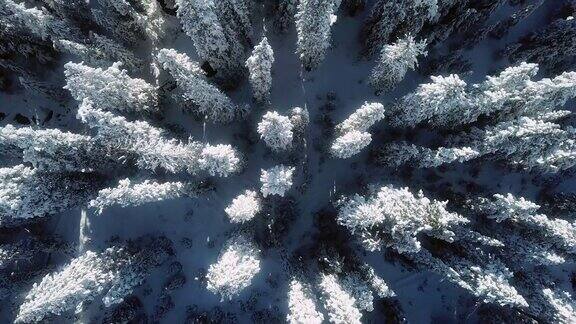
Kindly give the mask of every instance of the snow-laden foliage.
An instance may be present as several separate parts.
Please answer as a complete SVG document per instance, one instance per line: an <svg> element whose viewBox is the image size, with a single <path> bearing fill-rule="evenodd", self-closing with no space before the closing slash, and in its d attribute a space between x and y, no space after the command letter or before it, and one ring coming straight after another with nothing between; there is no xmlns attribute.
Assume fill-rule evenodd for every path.
<svg viewBox="0 0 576 324"><path fill-rule="evenodd" d="M341 123L336 126L337 131L342 134L354 131L365 132L371 127L385 118L385 109L383 104L377 103L370 103L366 102L345 120Z"/></svg>
<svg viewBox="0 0 576 324"><path fill-rule="evenodd" d="M571 294L562 291L556 292L548 288L543 289L543 294L549 303L551 304L555 311L553 315L554 320L558 323L564 324L573 323L576 319L576 304Z"/></svg>
<svg viewBox="0 0 576 324"><path fill-rule="evenodd" d="M413 70L418 64L418 56L427 55L426 49L426 40L417 42L410 34L403 39L400 39L395 43L383 47L377 64L372 71L369 80L372 86L376 89L382 91L391 89L403 80L408 70Z"/></svg>
<svg viewBox="0 0 576 324"><path fill-rule="evenodd" d="M234 198L232 202L225 210L229 217L231 222L236 223L241 223L249 221L257 215L260 211L262 207L257 192L249 190L246 190L244 193Z"/></svg>
<svg viewBox="0 0 576 324"><path fill-rule="evenodd" d="M292 186L293 182L293 177L295 169L294 167L288 167L283 165L279 165L265 170L261 170L260 180L262 184L260 191L265 198L269 195L277 195L283 197L286 193Z"/></svg>
<svg viewBox="0 0 576 324"><path fill-rule="evenodd" d="M366 247L372 250L379 250L382 245L391 247L401 253L418 252L422 246L416 237L422 232L437 238L450 242L456 239L453 228L469 222L466 218L454 213L449 212L445 207L447 202L443 202L427 199L421 191L415 196L407 188L397 189L390 186L385 186L376 190L367 198L357 194L341 200L337 221L341 225L345 226L353 233L359 235Z"/></svg>
<svg viewBox="0 0 576 324"><path fill-rule="evenodd" d="M238 39L227 37L226 32L223 26L223 22L219 21L217 14L217 7L214 0L189 1L187 0L176 0L178 16L182 25L183 29L192 40L197 53L201 59L209 62L211 66L225 77L232 77L238 75L243 61L243 49Z"/></svg>
<svg viewBox="0 0 576 324"><path fill-rule="evenodd" d="M324 319L324 315L318 311L317 300L309 288L301 281L295 278L293 278L290 283L288 294L288 304L289 312L287 316L287 321L292 324L302 324L307 323L314 324L318 324L322 323Z"/></svg>
<svg viewBox="0 0 576 324"><path fill-rule="evenodd" d="M2 18L8 20L4 23L9 23L29 31L42 39L53 38L57 39L63 37L73 37L76 30L70 30L70 26L67 26L56 18L34 7L27 8L25 4L15 2L11 0L3 0L0 4L0 14Z"/></svg>
<svg viewBox="0 0 576 324"><path fill-rule="evenodd" d="M373 303L374 299L373 294L370 288L358 275L353 273L349 275L345 276L341 283L344 288L355 300L355 306L361 311L365 310L369 312L374 311Z"/></svg>
<svg viewBox="0 0 576 324"><path fill-rule="evenodd" d="M212 176L226 177L239 170L241 162L239 155L234 148L230 145L219 144L214 146L210 145L206 145L201 152L199 161L200 167Z"/></svg>
<svg viewBox="0 0 576 324"><path fill-rule="evenodd" d="M563 219L549 219L546 215L538 213L540 206L522 197L518 198L509 193L507 195L495 194L492 200L483 199L479 206L481 210L487 213L488 217L498 222L509 220L513 222L525 224L527 226L534 229L543 231L545 236L558 245L573 254L576 253L576 223L571 223Z"/></svg>
<svg viewBox="0 0 576 324"><path fill-rule="evenodd" d="M154 127L144 121L129 121L124 117L116 116L111 113L100 110L94 107L91 101L85 99L81 104L78 110L78 116L81 121L97 131L97 138L118 150L124 150L138 156L136 164L145 169L154 170L159 167L171 172L179 172L186 171L195 175L200 169L200 163L199 159L202 151L202 145L192 141L185 143L166 137L163 130Z"/></svg>
<svg viewBox="0 0 576 324"><path fill-rule="evenodd" d="M271 72L274 61L274 53L272 48L269 44L267 38L263 37L260 43L253 48L252 55L247 59L246 63L249 73L250 82L255 99L261 102L265 102L269 97L272 84L272 76Z"/></svg>
<svg viewBox="0 0 576 324"><path fill-rule="evenodd" d="M488 303L496 303L503 306L510 305L526 307L528 305L524 297L518 294L517 290L507 282L514 276L501 262L494 262L489 264L484 268L465 263L457 266L456 269L465 282L469 282L473 288L474 294Z"/></svg>
<svg viewBox="0 0 576 324"><path fill-rule="evenodd" d="M121 62L124 67L131 71L140 71L143 67L143 61L128 49L122 45L102 35L95 33L90 33L90 37L89 41L80 43L64 39L54 40L54 46L56 50L74 55L90 67L108 68L116 62Z"/></svg>
<svg viewBox="0 0 576 324"><path fill-rule="evenodd" d="M261 122L258 125L257 130L261 137L263 139L267 146L276 151L280 151L289 149L292 147L293 137L293 125L289 117L283 116L275 111L271 111L266 113L262 118Z"/></svg>
<svg viewBox="0 0 576 324"><path fill-rule="evenodd" d="M162 65L173 77L182 91L183 98L193 103L198 113L205 116L208 120L225 123L230 121L234 118L237 108L231 100L215 86L210 84L205 78L204 73L196 63L191 61L186 54L179 53L172 49L163 49L159 51L157 58Z"/></svg>
<svg viewBox="0 0 576 324"><path fill-rule="evenodd" d="M370 133L354 130L344 134L336 139L332 145L330 149L332 154L336 157L345 159L353 156L357 154L371 143L372 139Z"/></svg>
<svg viewBox="0 0 576 324"><path fill-rule="evenodd" d="M65 74L67 83L64 89L68 89L74 98L80 102L86 99L90 99L98 109L109 111L117 111L127 113L135 113L154 112L158 110L158 100L155 88L143 80L129 77L126 70L120 69L123 63L117 62L106 69L89 67L81 63L74 63L70 62L65 65Z"/></svg>
<svg viewBox="0 0 576 324"><path fill-rule="evenodd" d="M120 269L126 265L122 259L122 251L115 248L110 248L102 253L97 253L89 251L74 259L60 271L46 276L39 283L35 283L26 296L24 302L20 308L16 321L24 323L31 322L39 322L50 315L59 315L81 307L83 303L92 301L99 295L107 291L114 284L121 282L126 279L122 277Z"/></svg>
<svg viewBox="0 0 576 324"><path fill-rule="evenodd" d="M297 52L304 67L309 70L317 67L324 59L327 50L330 45L330 31L334 16L333 16L335 9L334 0L299 0L297 5L296 22L296 28L298 36L297 43Z"/></svg>
<svg viewBox="0 0 576 324"><path fill-rule="evenodd" d="M10 220L42 217L60 212L81 204L92 192L93 185L97 185L98 181L88 176L76 173L47 173L22 165L17 165L12 167L0 168L0 223L10 223Z"/></svg>
<svg viewBox="0 0 576 324"><path fill-rule="evenodd" d="M50 171L81 171L93 169L105 169L106 158L99 158L97 157L106 151L95 143L91 137L67 132L63 132L58 129L34 129L30 127L25 127L17 128L11 125L7 125L4 127L0 128L0 144L3 150L7 154L21 155L23 161L32 164L36 169ZM113 152L108 152L111 157Z"/></svg>
<svg viewBox="0 0 576 324"><path fill-rule="evenodd" d="M537 118L564 105L571 98L576 97L576 72L565 72L551 79L547 78L537 81L530 80L538 71L538 65L523 63L517 66L507 68L497 76L490 77L483 83L470 86L459 76L454 74L445 77L441 76L431 76L432 82L420 85L415 91L402 98L398 103L391 122L396 126L412 127L422 122L438 127L449 128L474 122L481 116L485 115L498 114L502 117L510 116L526 116Z"/></svg>
<svg viewBox="0 0 576 324"><path fill-rule="evenodd" d="M138 206L146 203L179 197L184 194L186 185L181 182L171 182L159 183L146 180L144 182L133 184L128 178L119 181L118 186L100 190L97 197L89 202L89 207L98 209L100 213L106 208L111 206L118 205L123 207L132 206Z"/></svg>
<svg viewBox="0 0 576 324"><path fill-rule="evenodd" d="M260 261L259 250L250 240L243 236L237 236L228 241L218 258L217 262L209 266L207 276L207 288L212 292L219 295L224 299L231 299L235 297L251 284L253 277L260 272Z"/></svg>
<svg viewBox="0 0 576 324"><path fill-rule="evenodd" d="M322 294L322 299L324 307L328 313L328 318L331 323L353 323L360 324L362 315L359 309L356 305L357 302L353 295L345 289L338 279L334 274L322 274L320 280L319 288Z"/></svg>

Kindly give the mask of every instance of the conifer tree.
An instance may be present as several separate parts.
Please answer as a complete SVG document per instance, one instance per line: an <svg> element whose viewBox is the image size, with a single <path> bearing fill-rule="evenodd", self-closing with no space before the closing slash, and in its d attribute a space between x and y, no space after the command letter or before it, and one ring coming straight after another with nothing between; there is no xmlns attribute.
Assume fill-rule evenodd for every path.
<svg viewBox="0 0 576 324"><path fill-rule="evenodd" d="M349 132L355 131L364 132L377 123L385 118L385 109L383 105L379 103L370 103L366 102L352 114L348 118L338 125L336 127L337 132L342 135Z"/></svg>
<svg viewBox="0 0 576 324"><path fill-rule="evenodd" d="M230 300L235 297L251 284L252 280L260 271L260 260L258 248L246 237L239 235L229 240L221 252L216 263L212 264L208 269L207 280L207 288L212 292L221 296L223 300L226 299Z"/></svg>
<svg viewBox="0 0 576 324"><path fill-rule="evenodd" d="M81 102L85 99L89 99L98 109L128 113L152 113L158 111L158 100L156 89L145 81L141 79L135 79L128 76L127 71L121 69L122 63L118 62L106 69L89 67L81 63L79 64L70 62L65 64L65 74L67 83L64 89L68 89L76 100Z"/></svg>
<svg viewBox="0 0 576 324"><path fill-rule="evenodd" d="M368 133L354 130L346 133L335 140L332 144L330 148L331 153L334 157L339 158L345 159L353 156L357 154L371 143L373 137Z"/></svg>
<svg viewBox="0 0 576 324"><path fill-rule="evenodd" d="M266 113L263 117L261 122L258 125L257 131L268 147L275 151L281 151L290 149L292 147L293 139L293 125L290 118L281 115L274 111Z"/></svg>
<svg viewBox="0 0 576 324"><path fill-rule="evenodd" d="M393 89L399 83L403 80L406 73L409 69L412 70L418 65L418 56L427 55L426 49L426 40L416 42L412 36L409 35L404 38L399 40L395 43L389 45L385 45L381 50L380 57L370 76L369 81L374 88L379 91L384 91Z"/></svg>
<svg viewBox="0 0 576 324"><path fill-rule="evenodd" d="M305 286L300 280L293 278L290 283L288 295L288 304L289 312L287 316L287 321L292 324L306 323L315 324L319 324L323 322L324 318L323 314L318 311L317 301L310 288Z"/></svg>
<svg viewBox="0 0 576 324"><path fill-rule="evenodd" d="M242 223L250 220L256 216L260 211L262 207L257 192L250 190L246 190L244 193L234 198L232 202L225 210L229 217L231 222L236 223Z"/></svg>
<svg viewBox="0 0 576 324"><path fill-rule="evenodd" d="M283 165L279 165L266 170L261 170L261 174L260 179L262 186L260 190L265 198L269 195L278 195L284 197L285 193L289 190L292 185L293 175L295 168L293 167L287 167Z"/></svg>
<svg viewBox="0 0 576 324"><path fill-rule="evenodd" d="M356 299L348 292L344 289L336 276L332 274L322 274L320 281L319 288L322 293L324 307L328 313L328 319L333 323L351 323L360 324L362 315L356 305Z"/></svg>
<svg viewBox="0 0 576 324"><path fill-rule="evenodd" d="M217 16L227 34L229 39L237 39L246 44L250 44L250 38L252 34L252 28L250 8L247 1L243 0L224 0L220 1L215 1Z"/></svg>
<svg viewBox="0 0 576 324"><path fill-rule="evenodd" d="M307 70L311 70L317 67L324 59L327 50L330 45L330 30L333 20L335 9L334 0L299 0L297 8L296 21L296 27L298 36L297 45L297 52L303 65Z"/></svg>
<svg viewBox="0 0 576 324"><path fill-rule="evenodd" d="M2 215L0 221L5 224L24 219L51 215L82 204L94 191L100 184L101 180L94 176L80 173L47 173L22 165L6 168L0 168L0 210Z"/></svg>
<svg viewBox="0 0 576 324"><path fill-rule="evenodd" d="M255 100L261 102L265 102L269 99L272 82L272 76L271 71L274 60L274 53L271 46L269 45L266 37L263 37L260 43L256 46L255 46L251 56L247 59L246 63L249 73L250 82Z"/></svg>
<svg viewBox="0 0 576 324"><path fill-rule="evenodd" d="M16 3L12 0L3 0L0 4L0 15L11 23L19 27L29 31L36 36L44 40L51 39L59 39L63 38L74 39L78 37L78 31L71 26L48 14L36 8L27 8L23 3Z"/></svg>
<svg viewBox="0 0 576 324"><path fill-rule="evenodd" d="M208 83L205 78L204 73L196 63L191 61L185 54L179 53L172 49L161 49L158 54L158 60L162 65L164 69L168 70L182 90L184 99L188 100L195 104L199 113L205 116L208 120L225 123L231 121L235 116L238 109L230 99L216 87Z"/></svg>
<svg viewBox="0 0 576 324"><path fill-rule="evenodd" d="M35 169L46 171L77 171L104 170L111 166L109 159L118 158L119 154L107 150L95 143L91 137L67 132L63 132L57 129L43 129L35 130L30 127L15 128L13 125L7 125L0 129L0 143L7 152L14 152L22 158L22 161L31 163Z"/></svg>
<svg viewBox="0 0 576 324"><path fill-rule="evenodd" d="M241 161L238 152L230 145L219 144L214 146L210 145L207 145L203 148L199 159L200 167L212 176L226 177L240 170Z"/></svg>
<svg viewBox="0 0 576 324"><path fill-rule="evenodd" d="M434 201L427 198L420 192L414 196L407 188L401 189L396 189L390 186L385 186L375 190L373 194L366 198L357 194L349 198L345 198L339 202L340 209L337 219L338 223L346 227L352 232L360 236L362 243L370 250L378 250L383 246L391 247L401 253L411 253L420 251L420 243L417 239L417 235L421 232L445 241L452 242L457 238L453 229L458 226L469 222L466 218L450 212L445 209L447 202Z"/></svg>
<svg viewBox="0 0 576 324"><path fill-rule="evenodd" d="M125 151L137 157L137 165L142 169L154 170L159 167L174 173L185 171L192 174L197 174L201 169L199 159L202 149L202 144L190 140L187 144L167 137L162 130L154 127L143 121L129 121L122 117L95 108L90 100L85 99L81 104L78 111L78 117L81 121L97 131L96 138L116 150Z"/></svg>
<svg viewBox="0 0 576 324"><path fill-rule="evenodd" d="M241 68L243 61L243 48L240 42L237 38L230 38L218 18L217 13L217 7L214 0L193 1L181 0L177 0L178 7L177 11L184 30L188 36L192 39L196 50L201 59L210 63L210 66L218 72L223 79L228 79L228 82L235 83L237 78L242 74Z"/></svg>
<svg viewBox="0 0 576 324"><path fill-rule="evenodd" d="M98 209L99 214L103 212L103 210L111 206L118 205L122 207L137 206L152 202L174 199L187 194L192 194L192 188L182 182L168 182L160 183L147 180L140 183L133 183L127 178L119 181L117 187L106 188L99 191L97 197L90 201L88 205L89 207Z"/></svg>

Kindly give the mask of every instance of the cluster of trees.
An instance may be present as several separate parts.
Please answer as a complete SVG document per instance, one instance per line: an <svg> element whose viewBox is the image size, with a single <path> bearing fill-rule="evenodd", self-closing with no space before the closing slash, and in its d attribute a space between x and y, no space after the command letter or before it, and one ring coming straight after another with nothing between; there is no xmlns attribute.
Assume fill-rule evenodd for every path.
<svg viewBox="0 0 576 324"><path fill-rule="evenodd" d="M540 206L522 198L517 198L510 194L504 195L496 194L490 199L483 198L470 200L467 205L470 214L491 221L483 231L490 232L490 236L486 236L472 228L472 222L467 218L447 210L447 203L428 199L420 192L415 196L407 188L399 189L389 186L374 188L368 196L354 195L342 198L338 203L338 223L344 226L359 239L365 248L372 251L388 247L421 266L435 272L465 289L485 302L521 309L535 317L554 322L568 323L576 318L576 313L570 308L569 293L557 288L551 281L534 279L544 270L533 271L539 266L565 263L573 259L576 234L576 225L560 218L552 219L538 212Z"/></svg>
<svg viewBox="0 0 576 324"><path fill-rule="evenodd" d="M336 126L336 132L338 136L334 141L330 148L331 153L334 157L346 159L357 154L371 143L373 137L366 131L371 127L380 121L385 118L385 109L383 105L379 103L368 103L366 102L345 120Z"/></svg>
<svg viewBox="0 0 576 324"><path fill-rule="evenodd" d="M70 313L72 311L80 311L85 304L100 297L106 307L119 303L132 292L134 288L141 284L151 270L167 261L173 253L169 240L161 237L143 237L124 246L115 246L108 248L101 252L88 251L73 259L59 271L46 275L39 283L35 283L24 298L24 302L20 308L15 321L21 323L40 322L51 317Z"/></svg>
<svg viewBox="0 0 576 324"><path fill-rule="evenodd" d="M491 76L484 82L470 87L456 75L432 77L433 83L420 85L416 91L402 98L395 107L394 112L390 119L391 124L400 127L411 127L425 123L436 128L453 129L461 129L472 126L469 130L452 137L447 146L433 149L403 142L389 144L382 150L380 159L382 163L396 166L409 163L419 167L433 167L456 161L462 162L482 156L489 155L504 159L513 165L545 172L556 172L567 169L574 165L574 148L573 130L570 126L563 129L557 122L571 113L561 109L568 101L576 96L576 74L572 72L565 72L552 79L545 78L538 81L530 80L538 71L538 64L523 63L506 69L497 76Z"/></svg>

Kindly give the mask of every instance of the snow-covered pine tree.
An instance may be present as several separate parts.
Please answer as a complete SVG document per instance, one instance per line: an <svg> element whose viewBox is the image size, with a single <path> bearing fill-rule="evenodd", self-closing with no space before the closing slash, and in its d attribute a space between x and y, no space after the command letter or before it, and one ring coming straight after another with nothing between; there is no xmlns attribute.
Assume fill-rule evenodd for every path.
<svg viewBox="0 0 576 324"><path fill-rule="evenodd" d="M225 245L218 258L217 262L209 266L207 276L207 288L212 292L220 295L223 300L226 299L230 300L240 294L246 288L251 285L252 280L260 271L260 262L259 250L253 242L243 235L239 235L230 239Z"/></svg>
<svg viewBox="0 0 576 324"><path fill-rule="evenodd" d="M386 45L382 48L377 64L372 71L369 80L370 84L378 91L385 91L393 89L399 83L403 80L408 70L413 70L418 64L418 56L426 56L427 52L425 51L426 45L426 39L418 42L411 35L407 35L405 38L397 40L397 42L392 44Z"/></svg>
<svg viewBox="0 0 576 324"><path fill-rule="evenodd" d="M337 137L330 147L330 151L333 156L337 158L345 159L353 156L357 154L371 143L372 137L370 133L355 130L348 132L341 136Z"/></svg>
<svg viewBox="0 0 576 324"><path fill-rule="evenodd" d="M10 23L30 32L36 36L44 40L51 39L77 39L79 32L73 26L62 21L36 8L28 8L22 3L17 3L12 0L3 0L0 4L0 15Z"/></svg>
<svg viewBox="0 0 576 324"><path fill-rule="evenodd" d="M78 173L47 173L22 165L18 165L8 168L0 168L0 209L1 213L0 222L7 224L23 219L42 217L60 212L82 204L99 188L101 180L93 175Z"/></svg>
<svg viewBox="0 0 576 324"><path fill-rule="evenodd" d="M103 292L115 281L120 280L117 269L123 265L115 260L123 251L111 248L100 254L89 251L73 260L60 271L54 274L50 274L43 278L41 282L35 284L26 296L17 316L16 322L38 322L50 315L60 315L81 306L83 302L90 301Z"/></svg>
<svg viewBox="0 0 576 324"><path fill-rule="evenodd" d="M211 121L224 123L229 122L236 117L238 108L229 98L216 87L208 83L202 70L196 63L190 60L186 54L179 53L172 49L161 49L158 53L157 59L162 65L164 69L168 70L179 86L182 90L184 99L190 101L197 106L197 111Z"/></svg>
<svg viewBox="0 0 576 324"><path fill-rule="evenodd" d="M574 154L576 150L576 143L573 139L575 131L571 126L565 130L561 129L559 125L541 120L536 120L526 117L522 117L517 120L506 122L502 122L492 127L489 127L482 131L474 130L471 135L472 141L471 146L482 154L495 153L497 157L504 158L512 165L517 165L529 170L534 169L546 172L557 172L575 165Z"/></svg>
<svg viewBox="0 0 576 324"><path fill-rule="evenodd" d="M265 102L269 100L270 92L272 84L272 75L271 71L274 60L274 53L272 48L269 44L266 37L263 37L260 43L253 48L252 55L247 59L246 63L249 73L249 77L254 97L258 102Z"/></svg>
<svg viewBox="0 0 576 324"><path fill-rule="evenodd" d="M46 275L39 283L35 283L26 295L17 315L16 322L21 323L40 322L54 315L62 315L74 311L81 311L84 304L101 297L105 307L120 303L124 298L132 293L134 288L143 282L151 269L161 264L167 259L172 248L169 241L158 238L142 237L123 246L113 246L101 252L88 251L75 258L60 270L51 274Z"/></svg>
<svg viewBox="0 0 576 324"><path fill-rule="evenodd" d="M435 76L431 77L432 83L424 84L420 85L416 91L407 95L401 99L392 115L391 122L394 126L413 127L423 121L427 121L432 124L446 127L452 125L454 120L467 117L465 116L473 109L473 102L466 91L467 85L458 75L453 74L446 77L440 76Z"/></svg>
<svg viewBox="0 0 576 324"><path fill-rule="evenodd" d="M206 145L202 150L199 159L200 167L205 171L212 176L226 177L240 170L241 164L240 154L230 145L218 144L220 145Z"/></svg>
<svg viewBox="0 0 576 324"><path fill-rule="evenodd" d="M302 323L319 324L323 322L324 318L323 314L318 310L317 301L310 288L308 287L300 280L293 278L290 283L288 294L288 305L289 311L287 317L287 321L291 324L298 324Z"/></svg>
<svg viewBox="0 0 576 324"><path fill-rule="evenodd" d="M201 59L208 62L212 69L216 70L222 80L226 80L228 84L235 84L239 76L242 75L242 67L244 60L244 49L238 38L230 38L219 20L216 12L217 8L214 0L191 1L187 0L177 0L178 7L177 10L178 16L186 33L193 41L196 51Z"/></svg>
<svg viewBox="0 0 576 324"><path fill-rule="evenodd" d="M66 85L64 89L68 89L76 100L81 102L85 99L90 99L96 108L109 111L116 111L124 113L154 113L159 111L157 93L155 87L143 80L129 77L126 70L121 69L122 63L118 61L106 69L89 67L81 63L74 63L70 62L65 64Z"/></svg>
<svg viewBox="0 0 576 324"><path fill-rule="evenodd" d="M120 156L99 146L91 137L67 132L63 132L57 129L42 129L36 130L30 127L17 128L11 125L7 125L4 127L0 128L0 145L7 154L12 152L21 157L23 162L31 163L34 168L41 171L50 171L54 172L63 171L80 171L105 170L111 166L111 160Z"/></svg>
<svg viewBox="0 0 576 324"><path fill-rule="evenodd" d="M137 157L137 165L142 169L154 170L159 167L174 173L186 171L191 174L196 174L202 169L199 161L203 145L194 141L183 143L174 139L169 139L162 130L152 126L144 121L129 121L123 117L95 108L90 100L86 99L80 105L78 112L78 117L81 121L97 131L96 138L115 150L125 151Z"/></svg>
<svg viewBox="0 0 576 324"><path fill-rule="evenodd" d="M417 236L421 232L439 239L451 242L457 238L452 229L469 222L466 218L446 210L447 203L428 199L420 192L414 196L407 188L397 189L390 186L384 186L377 189L367 198L357 194L350 197L341 199L338 203L339 209L337 220L339 224L346 227L358 236L368 250L379 250L383 246L391 247L401 253L415 253L421 249Z"/></svg>
<svg viewBox="0 0 576 324"><path fill-rule="evenodd" d="M461 280L468 284L472 288L468 291L486 303L494 303L503 306L527 307L528 305L524 297L520 295L516 289L508 282L513 278L513 274L502 262L495 260L483 267L478 266L464 260L460 260L459 262L452 265L454 270L457 272Z"/></svg>
<svg viewBox="0 0 576 324"><path fill-rule="evenodd" d="M433 149L403 142L395 142L387 145L380 150L377 161L385 165L397 167L406 164L422 168L437 167L441 165L451 163L456 161L463 162L473 159L480 156L481 153L470 147L450 147L452 148L441 147Z"/></svg>
<svg viewBox="0 0 576 324"><path fill-rule="evenodd" d="M257 192L251 190L247 190L242 194L233 199L232 203L225 209L226 214L228 215L232 223L243 223L249 221L253 218L259 213L262 208L261 204L260 199Z"/></svg>
<svg viewBox="0 0 576 324"><path fill-rule="evenodd" d="M385 109L383 105L379 103L370 103L366 102L345 120L341 123L336 126L336 130L338 134L343 135L346 133L354 131L366 132L369 128L385 118Z"/></svg>
<svg viewBox="0 0 576 324"><path fill-rule="evenodd" d="M438 274L459 286L486 303L493 303L501 306L524 307L528 306L526 300L509 282L513 274L502 262L496 259L488 262L484 265L480 266L466 259L459 257L448 258L445 262L435 257L425 249L418 251L420 252L407 255L417 263Z"/></svg>
<svg viewBox="0 0 576 324"><path fill-rule="evenodd" d="M542 232L545 237L559 247L572 254L576 254L576 224L559 218L551 219L546 215L538 213L540 206L522 197L518 198L509 193L507 195L495 194L492 199L482 199L479 206L482 211L486 212L489 218L494 219L498 222L508 220L515 223L520 223L528 227Z"/></svg>
<svg viewBox="0 0 576 324"><path fill-rule="evenodd" d="M229 39L238 39L244 44L250 45L251 43L252 30L251 15L250 9L248 5L248 1L242 0L221 0L219 1L215 1L216 9L216 13L221 24L226 32Z"/></svg>
<svg viewBox="0 0 576 324"><path fill-rule="evenodd" d="M97 209L99 214L108 207L117 205L122 207L137 206L152 202L174 199L192 192L186 183L180 182L168 182L160 183L148 180L138 183L133 183L127 178L119 181L117 187L106 188L99 191L97 196L89 202L88 207Z"/></svg>
<svg viewBox="0 0 576 324"><path fill-rule="evenodd" d="M299 0L297 7L296 22L296 27L298 36L297 43L297 52L303 65L306 70L311 70L317 67L324 59L327 50L330 45L330 29L335 17L334 14L336 9L334 3L335 0Z"/></svg>
<svg viewBox="0 0 576 324"><path fill-rule="evenodd" d="M140 58L136 57L134 53L122 45L107 37L91 32L90 35L90 43L96 50L105 55L110 64L105 66L108 66L115 62L121 61L124 67L131 71L141 71L144 66L144 62Z"/></svg>
<svg viewBox="0 0 576 324"><path fill-rule="evenodd" d="M260 190L264 197L266 197L269 195L278 195L284 197L287 191L291 188L292 184L293 176L295 169L294 167L287 167L283 165L278 165L266 170L261 170L261 174L260 179L262 186Z"/></svg>
<svg viewBox="0 0 576 324"><path fill-rule="evenodd" d="M507 68L497 76L491 76L484 82L470 87L457 75L432 77L432 83L420 85L416 91L403 97L396 106L392 120L393 124L399 126L413 126L424 121L433 126L445 128L474 122L481 116L491 115L496 119L508 119L521 116L529 116L535 119L540 119L562 106L570 99L576 97L576 72L565 72L551 79L547 78L537 81L530 80L538 71L538 65L523 63L516 66Z"/></svg>
<svg viewBox="0 0 576 324"><path fill-rule="evenodd" d="M291 149L293 141L293 125L289 117L283 116L274 111L266 113L258 124L257 130L261 137L268 147L275 151L282 151Z"/></svg>
<svg viewBox="0 0 576 324"><path fill-rule="evenodd" d="M574 299L570 293L563 291L554 291L548 288L544 288L542 292L546 299L549 304L553 306L553 311L549 312L549 316L552 320L556 321L561 324L566 324L573 323L576 319L576 303Z"/></svg>
<svg viewBox="0 0 576 324"><path fill-rule="evenodd" d="M97 24L107 31L117 39L121 41L128 46L135 46L140 43L142 39L146 39L146 34L143 27L139 22L141 19L141 15L137 13L130 3L124 0L97 0L100 5L99 9L91 9L92 14Z"/></svg>
<svg viewBox="0 0 576 324"><path fill-rule="evenodd" d="M332 274L322 274L320 279L319 288L322 294L322 299L324 307L327 311L329 321L333 323L341 323L360 324L362 315L356 304L356 300L341 284L336 275Z"/></svg>
<svg viewBox="0 0 576 324"><path fill-rule="evenodd" d="M372 8L370 13L365 22L360 35L363 45L363 54L370 56L376 54L385 44L390 43L392 36L401 37L407 34L417 35L421 30L425 23L438 19L438 0L420 0L416 1L406 0L394 1L378 0Z"/></svg>

